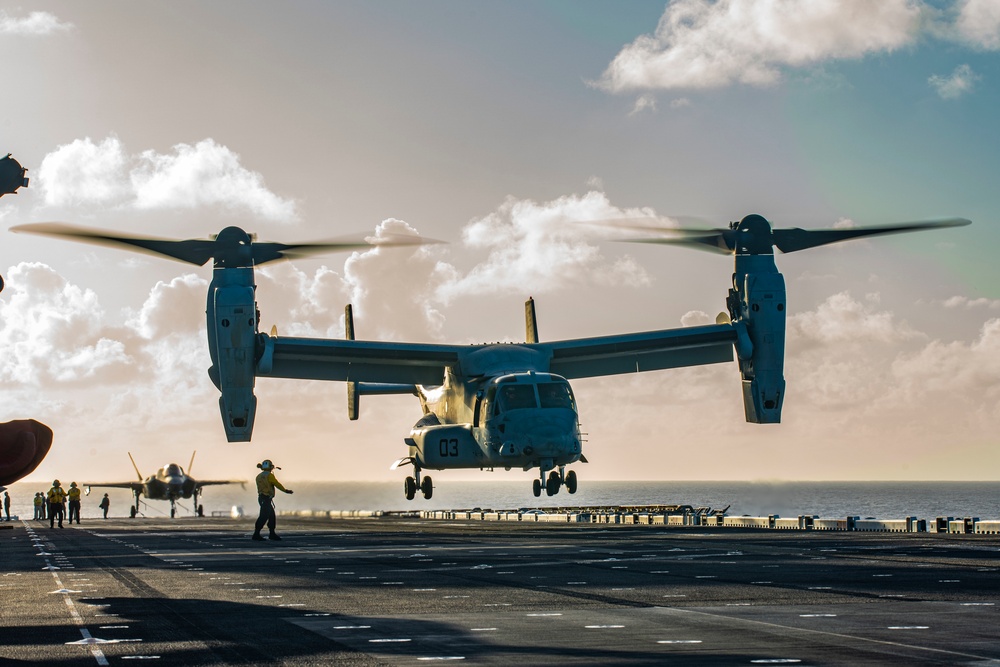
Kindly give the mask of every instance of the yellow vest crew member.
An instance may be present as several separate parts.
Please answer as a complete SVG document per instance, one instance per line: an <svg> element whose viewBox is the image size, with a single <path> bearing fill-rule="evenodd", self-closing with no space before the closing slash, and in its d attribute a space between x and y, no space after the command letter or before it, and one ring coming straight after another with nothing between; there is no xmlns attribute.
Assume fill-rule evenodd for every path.
<svg viewBox="0 0 1000 667"><path fill-rule="evenodd" d="M260 511L252 538L258 541L265 539L259 534L266 522L268 527L270 540L280 540L281 538L275 533L276 519L273 502L276 488L288 494L294 493L289 489L285 489L276 478L273 471L281 468L275 467L271 460L265 460L256 466L263 471L256 476L256 481Z"/></svg>
<svg viewBox="0 0 1000 667"><path fill-rule="evenodd" d="M71 482L70 489L68 493L69 505L69 523L72 524L75 516L76 522L79 526L80 520L81 496L81 491L78 487L75 481Z"/></svg>
<svg viewBox="0 0 1000 667"><path fill-rule="evenodd" d="M58 516L58 526L63 529L63 512L66 493L62 488L58 479L56 479L47 494L50 524L50 528L54 528L57 514Z"/></svg>
<svg viewBox="0 0 1000 667"><path fill-rule="evenodd" d="M40 520L44 518L43 515L42 508L45 501L42 494L40 492L36 492L33 502L34 504L34 520Z"/></svg>

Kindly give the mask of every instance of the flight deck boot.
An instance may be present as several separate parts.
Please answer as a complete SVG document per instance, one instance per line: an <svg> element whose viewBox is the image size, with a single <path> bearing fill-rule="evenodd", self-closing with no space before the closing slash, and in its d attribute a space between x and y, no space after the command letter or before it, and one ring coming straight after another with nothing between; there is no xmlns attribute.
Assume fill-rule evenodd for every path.
<svg viewBox="0 0 1000 667"><path fill-rule="evenodd" d="M254 532L251 539L255 541L263 541L264 539L260 534L259 532Z"/></svg>
<svg viewBox="0 0 1000 667"><path fill-rule="evenodd" d="M276 541L280 541L282 538L275 533L271 532L268 537L269 540Z"/></svg>

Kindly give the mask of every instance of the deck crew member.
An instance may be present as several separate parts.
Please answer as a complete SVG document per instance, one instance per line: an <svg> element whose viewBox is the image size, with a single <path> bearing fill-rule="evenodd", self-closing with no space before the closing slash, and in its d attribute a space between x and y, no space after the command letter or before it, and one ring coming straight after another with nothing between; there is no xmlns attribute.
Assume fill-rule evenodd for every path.
<svg viewBox="0 0 1000 667"><path fill-rule="evenodd" d="M36 492L34 496L33 502L34 508L34 520L43 520L42 509L45 501L43 496L40 492Z"/></svg>
<svg viewBox="0 0 1000 667"><path fill-rule="evenodd" d="M110 503L109 497L106 492L103 498L98 506L103 510L103 518L107 520Z"/></svg>
<svg viewBox="0 0 1000 667"><path fill-rule="evenodd" d="M81 492L75 481L70 483L70 488L68 493L69 507L69 523L72 524L75 516L78 526L80 522L81 496Z"/></svg>
<svg viewBox="0 0 1000 667"><path fill-rule="evenodd" d="M60 481L56 479L47 494L48 506L48 513L50 521L50 528L54 528L57 515L59 528L63 528L64 508L64 504L66 497L66 491L60 486Z"/></svg>
<svg viewBox="0 0 1000 667"><path fill-rule="evenodd" d="M256 483L258 491L258 500L260 507L260 513L255 525L255 530L252 536L253 540L264 540L260 532L265 523L268 525L270 541L282 539L275 533L276 519L273 500L276 488L290 495L293 491L289 489L285 489L276 478L273 471L280 468L274 466L273 461L265 460L256 466L263 471L256 476Z"/></svg>

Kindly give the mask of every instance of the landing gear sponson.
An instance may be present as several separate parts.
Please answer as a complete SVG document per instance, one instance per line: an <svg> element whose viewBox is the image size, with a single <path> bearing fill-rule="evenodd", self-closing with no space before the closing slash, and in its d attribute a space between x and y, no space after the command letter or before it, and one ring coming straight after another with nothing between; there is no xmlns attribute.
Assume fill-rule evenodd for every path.
<svg viewBox="0 0 1000 667"><path fill-rule="evenodd" d="M535 497L540 497L543 486L547 495L550 496L556 495L559 491L560 486L565 485L567 490L570 494L575 494L577 487L577 477L575 471L571 470L566 473L565 466L559 466L558 471L554 470L548 471L548 476L546 477L547 468L539 467L539 478L533 480L532 490Z"/></svg>

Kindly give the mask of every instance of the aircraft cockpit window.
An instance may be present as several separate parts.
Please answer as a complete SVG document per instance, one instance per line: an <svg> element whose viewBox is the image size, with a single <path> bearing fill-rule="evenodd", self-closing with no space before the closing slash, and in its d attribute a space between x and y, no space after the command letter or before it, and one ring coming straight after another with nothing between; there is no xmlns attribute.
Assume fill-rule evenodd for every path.
<svg viewBox="0 0 1000 667"><path fill-rule="evenodd" d="M569 384L562 382L549 382L537 384L540 403L542 408L562 408L575 409L574 399Z"/></svg>
<svg viewBox="0 0 1000 667"><path fill-rule="evenodd" d="M528 384L513 384L501 387L499 391L501 408L504 411L517 409L534 408L538 407L535 395L534 385Z"/></svg>

